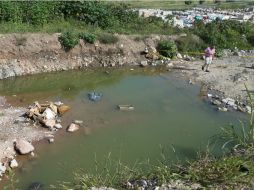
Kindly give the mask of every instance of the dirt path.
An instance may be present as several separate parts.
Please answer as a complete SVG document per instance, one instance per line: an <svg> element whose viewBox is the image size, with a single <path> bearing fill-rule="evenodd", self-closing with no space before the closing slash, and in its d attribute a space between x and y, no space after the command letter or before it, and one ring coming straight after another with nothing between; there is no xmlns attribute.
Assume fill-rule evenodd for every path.
<svg viewBox="0 0 254 190"><path fill-rule="evenodd" d="M204 61L183 62L179 64L176 60L175 66L177 67L178 64L185 68L180 71L186 75L192 82L200 81L207 85L212 90L216 90L222 93L225 97L229 97L240 101L245 102L248 100L246 91L244 83L250 91L254 91L254 58L244 58L236 56L232 56L232 57L214 60L210 68L210 72L206 72L202 71L201 66L203 65Z"/></svg>

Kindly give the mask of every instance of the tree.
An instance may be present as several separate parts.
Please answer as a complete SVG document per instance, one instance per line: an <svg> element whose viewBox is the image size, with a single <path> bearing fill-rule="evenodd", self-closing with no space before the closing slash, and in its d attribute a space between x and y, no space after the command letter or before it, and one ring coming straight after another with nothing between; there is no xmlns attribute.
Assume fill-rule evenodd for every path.
<svg viewBox="0 0 254 190"><path fill-rule="evenodd" d="M199 3L200 4L202 4L206 1L204 0L200 0Z"/></svg>
<svg viewBox="0 0 254 190"><path fill-rule="evenodd" d="M186 0L185 3L187 5L188 5L192 4L192 0Z"/></svg>

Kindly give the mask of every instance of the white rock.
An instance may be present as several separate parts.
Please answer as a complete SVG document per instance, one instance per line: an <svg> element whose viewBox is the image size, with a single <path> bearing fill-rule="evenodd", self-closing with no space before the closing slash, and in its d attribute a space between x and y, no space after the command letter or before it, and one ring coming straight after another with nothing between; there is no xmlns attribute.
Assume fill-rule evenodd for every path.
<svg viewBox="0 0 254 190"><path fill-rule="evenodd" d="M141 61L140 65L143 66L147 66L148 64L148 62L146 61Z"/></svg>
<svg viewBox="0 0 254 190"><path fill-rule="evenodd" d="M250 114L251 114L251 107L249 106L244 107L246 108L246 112Z"/></svg>
<svg viewBox="0 0 254 190"><path fill-rule="evenodd" d="M15 143L15 149L21 154L27 154L35 150L34 149L34 148L32 144L26 140L24 139L17 139L17 141Z"/></svg>
<svg viewBox="0 0 254 190"><path fill-rule="evenodd" d="M14 159L10 161L10 167L13 168L19 167L18 166L18 162Z"/></svg>
<svg viewBox="0 0 254 190"><path fill-rule="evenodd" d="M174 66L173 63L169 63L165 66L169 67L173 67Z"/></svg>
<svg viewBox="0 0 254 190"><path fill-rule="evenodd" d="M208 93L207 96L207 97L212 98L213 95Z"/></svg>
<svg viewBox="0 0 254 190"><path fill-rule="evenodd" d="M56 121L53 119L49 119L45 121L44 120L44 125L49 128L51 129L56 125Z"/></svg>
<svg viewBox="0 0 254 190"><path fill-rule="evenodd" d="M43 113L43 115L47 120L54 119L56 115L54 112L54 110L53 112L50 108L46 108L46 109Z"/></svg>
<svg viewBox="0 0 254 190"><path fill-rule="evenodd" d="M227 110L227 108L225 107L219 107L218 110L221 111L226 112Z"/></svg>
<svg viewBox="0 0 254 190"><path fill-rule="evenodd" d="M58 123L53 126L57 129L61 129L62 127L63 126L59 123Z"/></svg>
<svg viewBox="0 0 254 190"><path fill-rule="evenodd" d="M74 120L73 123L77 124L80 125L78 124L83 124L83 121L81 120Z"/></svg>
<svg viewBox="0 0 254 190"><path fill-rule="evenodd" d="M1 162L0 164L0 176L1 176L6 172L6 168Z"/></svg>
<svg viewBox="0 0 254 190"><path fill-rule="evenodd" d="M54 143L54 139L53 138L49 138L48 141L50 143Z"/></svg>
<svg viewBox="0 0 254 190"><path fill-rule="evenodd" d="M178 59L182 59L183 58L181 54L179 53L177 53L177 57Z"/></svg>
<svg viewBox="0 0 254 190"><path fill-rule="evenodd" d="M68 132L74 132L78 130L79 129L79 125L75 124L76 123L71 123L67 129Z"/></svg>
<svg viewBox="0 0 254 190"><path fill-rule="evenodd" d="M222 102L226 104L231 106L235 106L235 100L231 98L224 98L226 99L222 99Z"/></svg>

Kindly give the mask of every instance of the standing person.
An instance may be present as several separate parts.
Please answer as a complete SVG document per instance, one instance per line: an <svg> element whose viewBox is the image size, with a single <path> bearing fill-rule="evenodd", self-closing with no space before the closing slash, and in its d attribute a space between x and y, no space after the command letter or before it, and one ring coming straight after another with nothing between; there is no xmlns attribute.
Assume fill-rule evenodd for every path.
<svg viewBox="0 0 254 190"><path fill-rule="evenodd" d="M203 70L207 72L211 72L209 70L210 63L211 64L215 54L215 46L211 46L213 47L207 47L205 50L205 63L202 67L202 71Z"/></svg>

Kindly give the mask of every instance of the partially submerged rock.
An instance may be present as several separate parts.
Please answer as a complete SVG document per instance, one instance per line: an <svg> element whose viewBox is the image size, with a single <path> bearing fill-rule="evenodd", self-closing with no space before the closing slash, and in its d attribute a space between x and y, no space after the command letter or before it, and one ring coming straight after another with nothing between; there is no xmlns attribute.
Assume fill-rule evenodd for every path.
<svg viewBox="0 0 254 190"><path fill-rule="evenodd" d="M65 113L70 110L70 107L66 105L62 105L58 107L58 112L61 116L62 115Z"/></svg>
<svg viewBox="0 0 254 190"><path fill-rule="evenodd" d="M17 139L14 145L15 145L15 150L19 152L19 153L23 155L26 154L30 153L34 151L34 148L32 144L26 140L24 139Z"/></svg>
<svg viewBox="0 0 254 190"><path fill-rule="evenodd" d="M75 132L75 131L79 130L79 125L74 123L71 123L67 129L68 132Z"/></svg>
<svg viewBox="0 0 254 190"><path fill-rule="evenodd" d="M12 159L9 164L12 169L15 168L19 167L18 166L18 161L17 163L16 159Z"/></svg>

